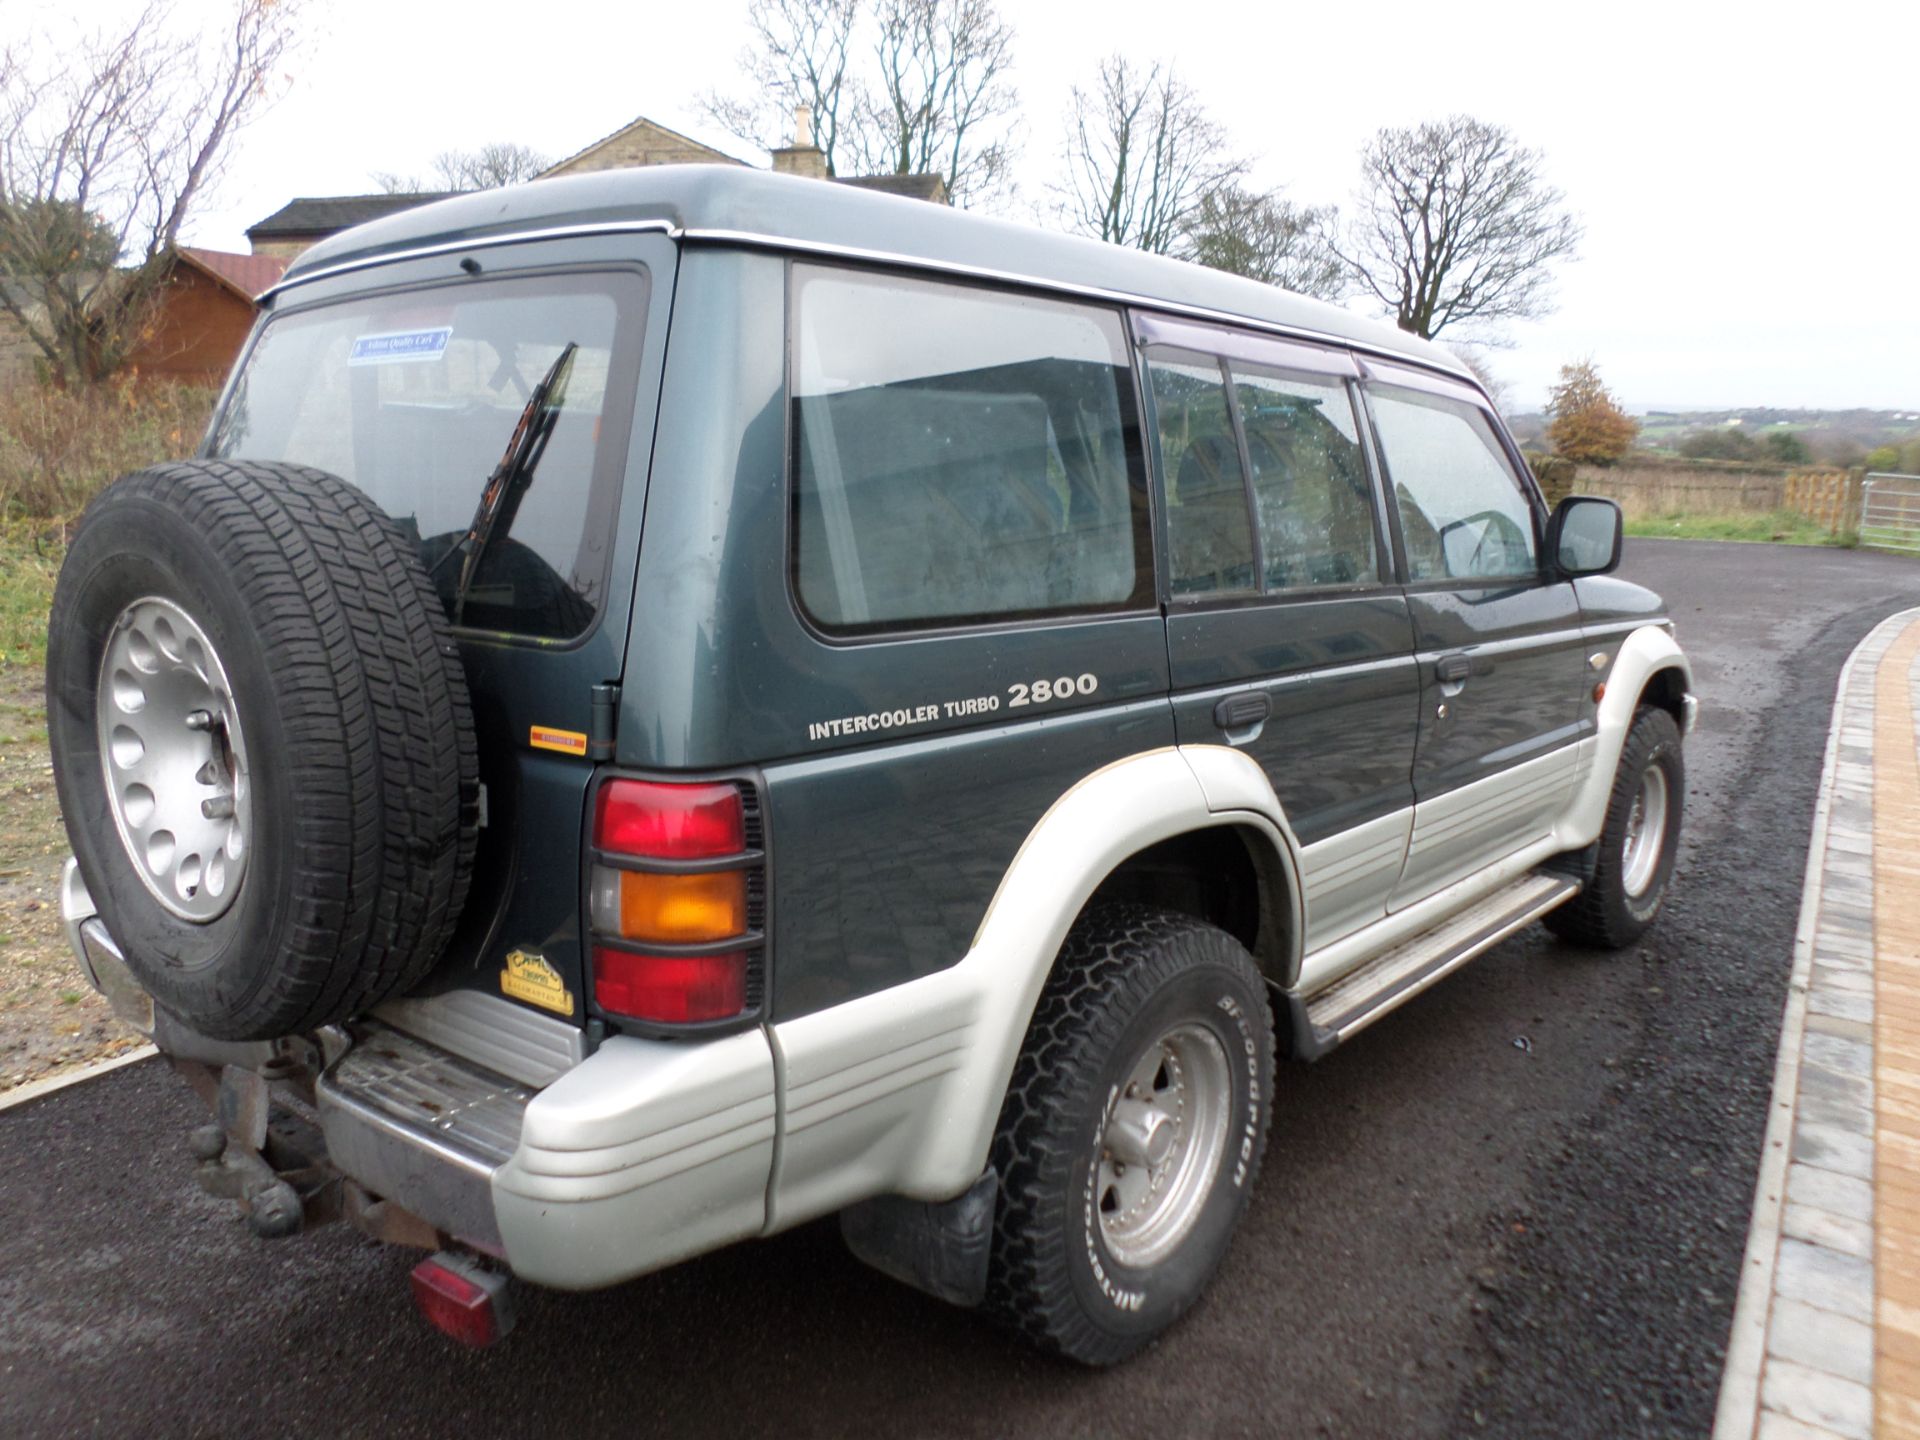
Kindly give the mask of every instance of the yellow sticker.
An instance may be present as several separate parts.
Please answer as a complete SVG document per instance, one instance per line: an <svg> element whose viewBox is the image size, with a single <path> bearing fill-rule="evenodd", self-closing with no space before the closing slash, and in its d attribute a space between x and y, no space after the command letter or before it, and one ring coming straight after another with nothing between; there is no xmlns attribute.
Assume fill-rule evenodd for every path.
<svg viewBox="0 0 1920 1440"><path fill-rule="evenodd" d="M542 955L515 949L507 954L500 980L502 992L508 996L566 1015L571 1015L574 1008L574 999L560 975Z"/></svg>
<svg viewBox="0 0 1920 1440"><path fill-rule="evenodd" d="M585 733L561 730L535 725L530 728L530 746L583 757L587 754L588 740Z"/></svg>

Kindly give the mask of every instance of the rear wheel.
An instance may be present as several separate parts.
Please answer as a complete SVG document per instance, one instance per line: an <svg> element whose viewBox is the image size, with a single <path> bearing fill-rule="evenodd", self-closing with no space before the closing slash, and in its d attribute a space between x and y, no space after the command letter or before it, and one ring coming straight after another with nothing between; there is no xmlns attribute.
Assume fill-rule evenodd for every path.
<svg viewBox="0 0 1920 1440"><path fill-rule="evenodd" d="M116 482L86 512L64 562L48 628L49 727L62 810L83 879L137 977L159 1003L201 1034L227 1039L271 1038L343 1019L418 981L442 952L465 899L477 834L477 761L463 672L449 629L414 549L365 495L334 476L292 465L198 462L152 468Z"/></svg>
<svg viewBox="0 0 1920 1440"><path fill-rule="evenodd" d="M1274 1062L1271 1015L1262 979L1245 949L1221 930L1189 917L1135 906L1107 906L1088 913L1072 931L1036 1010L995 1139L994 1160L1001 1182L986 1304L995 1317L1042 1347L1095 1366L1117 1363L1150 1342L1189 1309L1221 1262L1257 1175L1265 1144Z"/></svg>
<svg viewBox="0 0 1920 1440"><path fill-rule="evenodd" d="M1620 949L1635 942L1652 923L1661 908L1677 857L1685 781L1680 732L1669 713L1649 705L1638 710L1622 750L1591 879L1576 898L1543 917L1550 931L1574 943L1600 949Z"/></svg>

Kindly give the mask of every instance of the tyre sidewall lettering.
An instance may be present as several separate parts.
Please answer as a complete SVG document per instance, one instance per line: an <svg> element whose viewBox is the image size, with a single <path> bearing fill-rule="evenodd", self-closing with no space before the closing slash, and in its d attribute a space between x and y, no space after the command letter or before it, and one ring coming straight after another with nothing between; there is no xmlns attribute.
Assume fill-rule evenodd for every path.
<svg viewBox="0 0 1920 1440"><path fill-rule="evenodd" d="M1112 1068L1128 1065L1155 1037L1181 1021L1204 1023L1224 1048L1231 1080L1227 1143L1199 1218L1173 1254L1147 1270L1120 1263L1106 1245L1098 1217L1098 1158L1107 1110L1119 1094L1118 1075L1107 1075L1089 1098L1095 1109L1084 1120L1085 1145L1074 1170L1072 1200L1067 1213L1076 1232L1069 1240L1075 1283L1087 1311L1103 1328L1119 1332L1158 1331L1184 1310L1197 1296L1212 1268L1215 1249L1238 1221L1261 1146L1265 1098L1270 1088L1253 1015L1260 1013L1250 996L1217 969L1198 969L1175 978L1131 1018L1109 1061Z"/></svg>

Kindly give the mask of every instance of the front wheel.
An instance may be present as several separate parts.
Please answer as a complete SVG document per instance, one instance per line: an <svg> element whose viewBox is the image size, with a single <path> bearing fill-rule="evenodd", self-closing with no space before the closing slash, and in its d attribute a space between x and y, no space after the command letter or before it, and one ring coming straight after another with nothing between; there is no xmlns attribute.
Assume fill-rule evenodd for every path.
<svg viewBox="0 0 1920 1440"><path fill-rule="evenodd" d="M1672 716L1656 707L1642 707L1636 715L1622 750L1592 877L1583 891L1572 901L1544 917L1548 929L1574 943L1602 949L1621 949L1637 940L1653 922L1663 902L1677 857L1685 782L1680 732Z"/></svg>
<svg viewBox="0 0 1920 1440"><path fill-rule="evenodd" d="M1274 1064L1272 1020L1263 981L1245 949L1223 931L1187 916L1117 904L1090 911L1072 930L1036 1010L1004 1109L992 1154L1001 1182L986 1304L995 1317L1040 1346L1092 1365L1110 1365L1136 1352L1172 1324L1197 1298L1222 1260L1258 1172L1266 1138Z"/></svg>

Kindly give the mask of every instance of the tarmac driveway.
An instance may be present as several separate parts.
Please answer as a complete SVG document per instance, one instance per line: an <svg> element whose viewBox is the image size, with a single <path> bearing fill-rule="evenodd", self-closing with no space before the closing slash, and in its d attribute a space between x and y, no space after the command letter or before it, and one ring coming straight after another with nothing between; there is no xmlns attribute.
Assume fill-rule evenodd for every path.
<svg viewBox="0 0 1920 1440"><path fill-rule="evenodd" d="M336 1230L264 1244L193 1186L183 1138L200 1113L183 1085L149 1061L0 1114L0 1435L390 1436L809 1435L1703 1435L1710 1425L1757 1163L1809 825L1835 679L1849 648L1884 614L1920 599L1920 564L1875 554L1685 542L1629 542L1625 573L1666 591L1701 681L1703 722L1689 748L1688 839L1669 912L1637 951L1614 957L1571 952L1534 926L1315 1066L1283 1069L1268 1167L1228 1264L1203 1305L1159 1347L1103 1376L1033 1356L970 1317L896 1286L846 1257L830 1222L710 1257L612 1291L582 1297L523 1291L520 1329L495 1352L460 1352L416 1321L405 1284L411 1257Z"/></svg>

